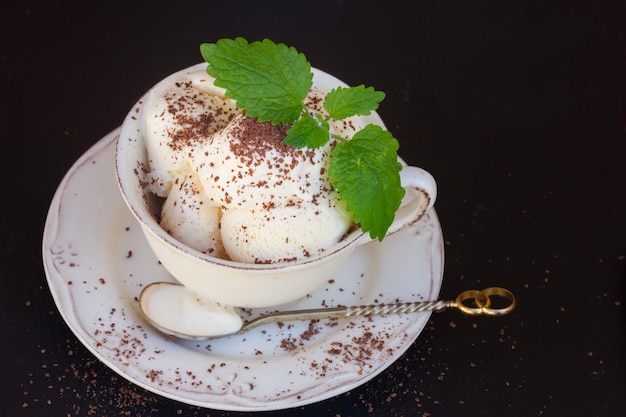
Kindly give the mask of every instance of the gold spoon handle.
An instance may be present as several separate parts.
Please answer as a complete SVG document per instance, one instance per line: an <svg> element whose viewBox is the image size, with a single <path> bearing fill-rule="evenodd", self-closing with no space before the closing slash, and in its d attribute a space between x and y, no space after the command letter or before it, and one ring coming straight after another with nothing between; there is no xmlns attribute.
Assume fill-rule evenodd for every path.
<svg viewBox="0 0 626 417"><path fill-rule="evenodd" d="M479 315L496 316L508 314L515 308L516 302L514 295L508 290L500 287L492 287L482 290L468 290L463 292L453 301L447 301L443 300L355 306L312 309L294 310L270 313L262 315L245 323L242 330L271 322L284 321L307 320L337 318L389 314L400 314L416 312L438 311L447 308L456 308L467 315ZM492 301L494 297L504 300L504 305L497 307L492 307Z"/></svg>

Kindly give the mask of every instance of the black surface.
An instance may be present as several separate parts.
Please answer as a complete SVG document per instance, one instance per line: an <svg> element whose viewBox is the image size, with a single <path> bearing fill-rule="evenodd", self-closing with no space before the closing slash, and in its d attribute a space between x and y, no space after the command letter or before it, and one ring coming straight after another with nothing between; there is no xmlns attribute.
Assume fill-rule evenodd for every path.
<svg viewBox="0 0 626 417"><path fill-rule="evenodd" d="M431 171L439 183L436 207L444 232L446 255L442 297L453 297L462 290L496 285L508 287L518 296L519 306L512 315L498 318L468 318L454 311L433 315L428 327L405 355L377 378L349 393L306 407L263 414L281 416L616 416L626 410L624 298L626 244L625 13L622 1L394 1L258 2L205 1L201 2L85 2L81 1L4 1L0 7L1 110L0 123L3 169L0 280L1 344L0 397L4 416L116 416L237 416L241 413L201 409L158 397L135 386L108 369L83 347L64 323L49 292L41 261L41 240L46 213L56 187L75 160L104 135L119 125L135 100L160 78L201 60L197 45L223 37L270 38L299 48L314 65L353 85L365 83L388 93L379 111L391 132L400 140L403 159Z"/></svg>

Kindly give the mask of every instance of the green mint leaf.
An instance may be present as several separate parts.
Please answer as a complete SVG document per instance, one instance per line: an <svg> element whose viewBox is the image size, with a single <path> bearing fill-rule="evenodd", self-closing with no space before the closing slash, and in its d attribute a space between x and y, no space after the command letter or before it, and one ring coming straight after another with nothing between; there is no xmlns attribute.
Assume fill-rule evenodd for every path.
<svg viewBox="0 0 626 417"><path fill-rule="evenodd" d="M285 139L285 144L299 148L316 148L325 145L331 138L329 120L335 121L358 115L366 116L376 109L386 95L369 87L339 87L326 94L323 106L328 115L327 119L316 113L310 115L305 106L304 101L312 86L311 66L304 55L283 44L276 44L268 39L251 43L242 38L220 40L215 43L205 43L200 46L201 53L207 64L207 73L215 78L215 85L226 90L226 96L237 101L237 106L245 110L248 116L276 124L291 125ZM369 125L354 134L351 141L339 138L332 151L329 169L330 180L356 221L374 239L383 240L406 191L401 186L399 173L402 168L397 159L398 142L390 133L375 125Z"/></svg>
<svg viewBox="0 0 626 417"><path fill-rule="evenodd" d="M329 92L326 97L323 104L325 109L333 120L339 120L356 115L369 115L372 111L377 109L379 104L385 97L385 93L376 90L372 87L366 87L362 85L355 87L338 87Z"/></svg>
<svg viewBox="0 0 626 417"><path fill-rule="evenodd" d="M239 37L235 39L220 39L215 44L205 43L200 46L201 55L208 64L207 73L216 79L215 85L226 89L226 96L237 101L237 106L246 110L246 114L262 122L269 121L275 124L289 124L298 119L304 108L303 102L312 86L312 77L311 66L306 57L294 48L266 39L249 43L246 39Z"/></svg>
<svg viewBox="0 0 626 417"><path fill-rule="evenodd" d="M352 211L355 222L360 224L363 230L370 233L371 238L382 240L393 220L396 212L400 205L405 192L401 185L399 172L402 168L397 159L398 142L389 132L376 125L371 124L355 133L351 140L338 142L333 149L329 169L329 175L334 187L340 193L340 198L346 202L348 211Z"/></svg>
<svg viewBox="0 0 626 417"><path fill-rule="evenodd" d="M329 123L319 114L312 116L305 114L288 129L284 144L294 146L299 149L306 147L311 148L317 148L323 146L329 141L330 129Z"/></svg>

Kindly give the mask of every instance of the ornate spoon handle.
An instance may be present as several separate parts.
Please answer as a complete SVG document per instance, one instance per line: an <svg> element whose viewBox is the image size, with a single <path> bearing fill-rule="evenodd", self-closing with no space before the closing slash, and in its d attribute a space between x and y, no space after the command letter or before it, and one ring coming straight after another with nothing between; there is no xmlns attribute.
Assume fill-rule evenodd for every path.
<svg viewBox="0 0 626 417"><path fill-rule="evenodd" d="M508 314L515 308L516 302L514 295L508 290L500 287L492 287L481 290L468 290L463 292L454 300L448 301L442 300L370 305L310 309L296 310L268 313L246 322L240 331L271 322L339 318L387 314L400 314L418 312L438 311L447 308L456 308L468 315L479 315L496 316ZM500 307L492 307L492 300L495 296L504 300L504 305Z"/></svg>

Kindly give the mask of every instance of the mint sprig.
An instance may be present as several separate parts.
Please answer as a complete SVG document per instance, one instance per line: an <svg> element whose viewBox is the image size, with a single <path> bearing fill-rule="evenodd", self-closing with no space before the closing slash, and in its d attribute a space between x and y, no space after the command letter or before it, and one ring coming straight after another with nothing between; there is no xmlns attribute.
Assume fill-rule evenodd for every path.
<svg viewBox="0 0 626 417"><path fill-rule="evenodd" d="M303 54L291 47L267 39L250 43L242 37L200 44L201 55L208 64L207 73L215 79L215 85L224 88L226 97L236 100L238 107L245 110L248 116L276 124L290 125L284 143L301 149L323 147L332 137L338 141L331 154L329 169L329 176L333 186L352 213L355 222L374 239L382 240L392 222L405 192L400 183L400 165L397 158L398 142L389 132L376 125L370 124L355 133L350 140L331 133L329 120L339 120L358 115L369 115L385 97L384 93L362 85L355 87L336 87L324 97L323 107L328 117L312 112L305 106L305 100L312 86L312 76L311 65Z"/></svg>

